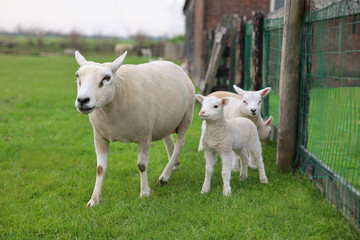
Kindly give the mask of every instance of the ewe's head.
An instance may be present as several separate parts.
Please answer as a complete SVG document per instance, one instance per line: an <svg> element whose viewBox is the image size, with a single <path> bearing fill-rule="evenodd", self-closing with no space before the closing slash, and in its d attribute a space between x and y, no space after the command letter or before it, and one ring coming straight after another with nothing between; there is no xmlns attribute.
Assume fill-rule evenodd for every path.
<svg viewBox="0 0 360 240"><path fill-rule="evenodd" d="M214 121L224 117L224 112L223 108L227 103L228 105L229 99L225 97L220 99L214 96L209 97L205 97L199 94L195 94L196 98L201 104L202 102L202 107L199 113L200 118L201 118L205 120L209 120Z"/></svg>
<svg viewBox="0 0 360 240"><path fill-rule="evenodd" d="M75 55L76 60L80 66L79 70L76 72L77 82L77 97L75 101L75 105L79 112L86 114L90 113L96 108L100 108L105 106L112 101L115 95L115 73L119 68L122 64L127 53L126 52L121 56L111 63L104 63L102 64L88 61L76 50Z"/></svg>
<svg viewBox="0 0 360 240"><path fill-rule="evenodd" d="M242 104L241 110L242 108L243 113L249 116L257 116L259 113L260 115L262 99L264 97L270 92L271 88L269 87L263 89L258 91L245 91L235 85L233 87L242 100L241 104Z"/></svg>
<svg viewBox="0 0 360 240"><path fill-rule="evenodd" d="M258 129L258 135L260 140L264 140L268 139L270 135L272 132L270 125L273 119L271 115L269 118L269 119L264 122Z"/></svg>

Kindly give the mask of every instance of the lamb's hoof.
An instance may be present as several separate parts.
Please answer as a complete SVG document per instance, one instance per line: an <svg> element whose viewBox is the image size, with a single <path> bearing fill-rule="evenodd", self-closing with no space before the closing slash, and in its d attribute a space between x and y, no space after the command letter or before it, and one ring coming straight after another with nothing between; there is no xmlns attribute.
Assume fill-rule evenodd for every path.
<svg viewBox="0 0 360 240"><path fill-rule="evenodd" d="M249 163L249 167L253 169L257 169L257 165L251 161Z"/></svg>
<svg viewBox="0 0 360 240"><path fill-rule="evenodd" d="M266 184L268 183L268 180L266 176L265 178L261 178L260 181L261 183Z"/></svg>
<svg viewBox="0 0 360 240"><path fill-rule="evenodd" d="M86 208L91 208L101 203L99 202L101 201L97 202L96 202L92 199L90 199L90 200L86 206Z"/></svg>
<svg viewBox="0 0 360 240"><path fill-rule="evenodd" d="M210 190L210 188L206 189L203 188L200 193L203 194L205 194L209 192Z"/></svg>
<svg viewBox="0 0 360 240"><path fill-rule="evenodd" d="M240 181L245 181L248 177L248 175L240 175Z"/></svg>
<svg viewBox="0 0 360 240"><path fill-rule="evenodd" d="M224 188L223 190L223 194L226 198L227 197L231 196L231 188Z"/></svg>
<svg viewBox="0 0 360 240"><path fill-rule="evenodd" d="M174 167L173 167L172 171L177 171L178 169L179 164L180 166L180 162L178 159L177 162L176 162Z"/></svg>
<svg viewBox="0 0 360 240"><path fill-rule="evenodd" d="M151 190L148 190L140 192L140 196L141 198L146 197L150 197L151 193Z"/></svg>
<svg viewBox="0 0 360 240"><path fill-rule="evenodd" d="M202 144L201 143L198 147L198 152L204 151L203 150L204 148Z"/></svg>

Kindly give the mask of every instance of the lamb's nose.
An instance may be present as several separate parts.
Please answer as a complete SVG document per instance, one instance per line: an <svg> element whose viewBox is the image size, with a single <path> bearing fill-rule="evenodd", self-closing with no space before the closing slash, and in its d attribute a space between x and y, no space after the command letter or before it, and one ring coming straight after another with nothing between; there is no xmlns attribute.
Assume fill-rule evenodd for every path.
<svg viewBox="0 0 360 240"><path fill-rule="evenodd" d="M77 101L81 104L79 105L83 105L89 102L90 100L90 98L88 97L84 97L86 98L77 98Z"/></svg>
<svg viewBox="0 0 360 240"><path fill-rule="evenodd" d="M256 109L252 109L250 110L254 115L256 113Z"/></svg>
<svg viewBox="0 0 360 240"><path fill-rule="evenodd" d="M205 111L200 111L199 116L200 114L200 116L205 114Z"/></svg>

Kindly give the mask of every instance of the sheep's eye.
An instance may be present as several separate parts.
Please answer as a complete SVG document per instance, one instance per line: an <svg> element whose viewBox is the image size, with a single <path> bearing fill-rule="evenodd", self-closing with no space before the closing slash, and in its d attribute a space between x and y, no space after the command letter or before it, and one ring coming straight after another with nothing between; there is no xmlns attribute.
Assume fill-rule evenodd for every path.
<svg viewBox="0 0 360 240"><path fill-rule="evenodd" d="M258 104L261 104L262 102L263 101L259 100Z"/></svg>
<svg viewBox="0 0 360 240"><path fill-rule="evenodd" d="M111 77L112 76L106 75L103 79L103 81L110 81Z"/></svg>
<svg viewBox="0 0 360 240"><path fill-rule="evenodd" d="M245 100L243 100L243 103L247 104L247 101Z"/></svg>
<svg viewBox="0 0 360 240"><path fill-rule="evenodd" d="M79 78L79 74L77 73L75 73L76 77Z"/></svg>
<svg viewBox="0 0 360 240"><path fill-rule="evenodd" d="M218 105L217 105L212 106L216 109L217 107L218 109Z"/></svg>

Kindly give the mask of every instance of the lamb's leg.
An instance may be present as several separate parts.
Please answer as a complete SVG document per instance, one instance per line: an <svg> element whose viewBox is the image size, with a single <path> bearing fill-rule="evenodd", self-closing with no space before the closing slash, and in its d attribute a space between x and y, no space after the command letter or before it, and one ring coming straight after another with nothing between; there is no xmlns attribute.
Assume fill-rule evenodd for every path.
<svg viewBox="0 0 360 240"><path fill-rule="evenodd" d="M101 202L102 198L102 188L103 182L107 167L108 156L109 148L109 141L108 141L94 133L94 139L97 158L96 179L95 185L92 196L86 207L92 207L99 204Z"/></svg>
<svg viewBox="0 0 360 240"><path fill-rule="evenodd" d="M204 157L206 162L205 171L205 178L201 192L201 195L210 191L211 181L212 176L214 168L214 166L216 162L216 154L213 152L208 150L204 150Z"/></svg>
<svg viewBox="0 0 360 240"><path fill-rule="evenodd" d="M231 168L233 161L233 157L234 155L232 151L231 151L224 153L220 153L222 160L222 169L223 187L223 195L226 196L230 196L231 194L230 180L231 176Z"/></svg>
<svg viewBox="0 0 360 240"><path fill-rule="evenodd" d="M247 152L244 148L236 152L236 154L240 157L241 163L240 178L242 181L248 178L248 154Z"/></svg>
<svg viewBox="0 0 360 240"><path fill-rule="evenodd" d="M261 150L259 151L254 151L250 152L250 153L255 160L256 161L258 170L259 170L260 180L261 183L268 183L268 180L266 176L263 160L261 152Z"/></svg>
<svg viewBox="0 0 360 240"><path fill-rule="evenodd" d="M173 137L171 134L163 138L163 141L165 145L168 155L168 160L169 162L173 153L174 147L174 142ZM180 162L178 158L175 163L175 167L174 165L173 170L177 170L178 169L178 165L180 165Z"/></svg>
<svg viewBox="0 0 360 240"><path fill-rule="evenodd" d="M249 163L249 167L253 169L257 169L257 159L255 159L251 154L250 156Z"/></svg>
<svg viewBox="0 0 360 240"><path fill-rule="evenodd" d="M149 153L151 142L151 135L149 138L138 144L138 168L140 172L140 197L146 196L150 196L151 191L148 183L147 170L149 158Z"/></svg>
<svg viewBox="0 0 360 240"><path fill-rule="evenodd" d="M201 130L201 134L199 142L198 151L199 152L203 150L204 149L203 144L203 139L205 131L206 125L206 121L203 121L202 123Z"/></svg>
<svg viewBox="0 0 360 240"><path fill-rule="evenodd" d="M239 156L235 155L234 154L233 161L234 159L232 166L232 171L237 172L241 171L240 170L239 161L240 161Z"/></svg>

